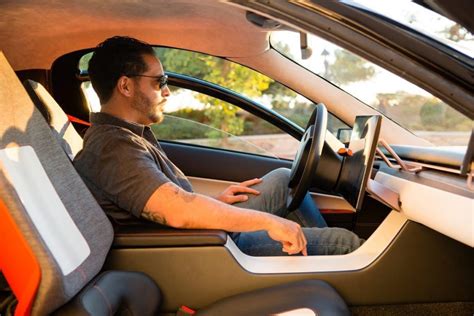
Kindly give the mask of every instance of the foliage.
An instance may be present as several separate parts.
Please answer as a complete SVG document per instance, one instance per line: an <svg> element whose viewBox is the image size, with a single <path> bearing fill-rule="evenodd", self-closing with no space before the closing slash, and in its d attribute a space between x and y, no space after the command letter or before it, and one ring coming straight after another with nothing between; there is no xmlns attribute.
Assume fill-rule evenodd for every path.
<svg viewBox="0 0 474 316"><path fill-rule="evenodd" d="M204 123L205 121L204 113L202 111L189 109L184 109L172 113L165 116L165 118L162 123L152 125L151 128L153 132L158 138L171 140L176 139L185 140L187 139L206 138L206 134L207 130L205 126L193 123L194 122L200 122Z"/></svg>
<svg viewBox="0 0 474 316"><path fill-rule="evenodd" d="M335 55L335 59L333 63L329 63L327 69L327 73L325 76L326 79L340 85L352 83L352 82L363 81L370 79L375 73L374 67L369 65L366 61L356 55L349 52L345 50L340 49L336 49L334 53Z"/></svg>
<svg viewBox="0 0 474 316"><path fill-rule="evenodd" d="M436 126L441 126L443 123L444 113L444 109L442 104L433 99L428 101L424 104L423 104L420 110L420 114L421 122L425 127L429 127L433 128Z"/></svg>
<svg viewBox="0 0 474 316"><path fill-rule="evenodd" d="M78 67L80 71L83 71L88 69L90 59L91 59L93 53L91 52L87 54L86 54L80 58Z"/></svg>
<svg viewBox="0 0 474 316"><path fill-rule="evenodd" d="M399 91L394 93L382 93L377 95L378 102L375 106L379 111L398 122L402 123L404 127L414 131L420 130L431 131L467 131L471 130L472 121L447 105L443 102L436 98L419 95L410 94L406 92Z"/></svg>
<svg viewBox="0 0 474 316"><path fill-rule="evenodd" d="M268 89L273 80L238 64L230 62L226 60L203 54L173 49L157 49L157 54L168 71L186 74L201 79L220 85L243 94L249 97L258 97L262 95L262 92ZM197 97L205 106L204 114L209 125L228 133L235 135L241 135L244 131L244 122L242 118L238 116L238 108L232 105L214 98L201 94ZM220 133L214 131L210 131L207 136L212 138L215 137L221 137Z"/></svg>

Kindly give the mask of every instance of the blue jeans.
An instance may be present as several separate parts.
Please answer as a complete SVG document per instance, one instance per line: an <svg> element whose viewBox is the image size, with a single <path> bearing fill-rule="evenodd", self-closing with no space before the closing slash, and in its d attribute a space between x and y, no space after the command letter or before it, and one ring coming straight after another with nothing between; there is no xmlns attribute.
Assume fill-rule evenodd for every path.
<svg viewBox="0 0 474 316"><path fill-rule="evenodd" d="M303 232L306 238L308 255L326 255L347 254L358 248L364 241L350 231L342 228L329 228L308 193L298 210L295 211L295 215L304 225L312 227L303 227ZM260 192L259 196L250 195L247 201L234 204L234 206L267 212L281 217L285 217L289 214L286 208L286 203L288 195L288 186L290 170L285 168L281 168L272 171L264 176L262 182L252 187ZM258 231L254 232L245 232L231 235L234 241L241 251L249 255L256 256L283 256L288 255L282 249L282 245L278 242L271 239L265 231Z"/></svg>

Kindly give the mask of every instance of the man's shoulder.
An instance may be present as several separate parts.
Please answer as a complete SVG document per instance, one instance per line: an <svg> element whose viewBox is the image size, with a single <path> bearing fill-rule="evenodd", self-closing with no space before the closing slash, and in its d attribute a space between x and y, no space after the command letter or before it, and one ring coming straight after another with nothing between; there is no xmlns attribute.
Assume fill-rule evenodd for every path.
<svg viewBox="0 0 474 316"><path fill-rule="evenodd" d="M116 143L121 142L133 142L140 136L138 136L129 130L118 126L112 125L97 125L89 128L84 136L84 148L91 146L95 147L112 146Z"/></svg>
<svg viewBox="0 0 474 316"><path fill-rule="evenodd" d="M99 125L97 126L93 126L89 128L84 136L82 150L78 153L74 159L75 166L78 160L88 160L92 157L102 156L105 153L116 152L119 154L120 151L129 150L133 147L143 147L139 139L138 141L139 136L128 130L127 129L112 125Z"/></svg>

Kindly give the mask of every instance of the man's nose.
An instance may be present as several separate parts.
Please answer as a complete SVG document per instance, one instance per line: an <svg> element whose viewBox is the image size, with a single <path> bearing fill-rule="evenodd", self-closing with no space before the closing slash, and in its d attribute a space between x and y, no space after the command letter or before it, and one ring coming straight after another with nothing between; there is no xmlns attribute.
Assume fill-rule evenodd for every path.
<svg viewBox="0 0 474 316"><path fill-rule="evenodd" d="M161 88L161 93L162 97L166 97L170 96L171 93L169 88L167 85Z"/></svg>

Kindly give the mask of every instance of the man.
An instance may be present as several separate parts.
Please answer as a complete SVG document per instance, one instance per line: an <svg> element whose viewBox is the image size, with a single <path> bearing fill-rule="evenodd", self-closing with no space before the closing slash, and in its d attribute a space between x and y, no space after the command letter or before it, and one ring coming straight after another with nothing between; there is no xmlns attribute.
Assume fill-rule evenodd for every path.
<svg viewBox="0 0 474 316"><path fill-rule="evenodd" d="M286 207L287 187L289 174L287 169L278 169L259 179L254 179L230 187L217 197L213 198L192 192L191 185L184 175L167 157L152 133L149 125L163 121L163 107L170 94L162 65L148 44L126 37L113 37L98 45L89 64L89 73L92 84L101 102L101 113L91 113L91 126L84 136L84 148L75 158L74 165L105 211L112 217L118 219L137 217L178 228L195 228L220 229L237 233L232 235L239 248L251 255L261 255L308 254L307 245L310 254L337 254L348 253L360 246L362 241L350 231L338 228L301 228L299 224L281 217L287 215ZM324 220L319 216L321 226L326 226Z"/></svg>

